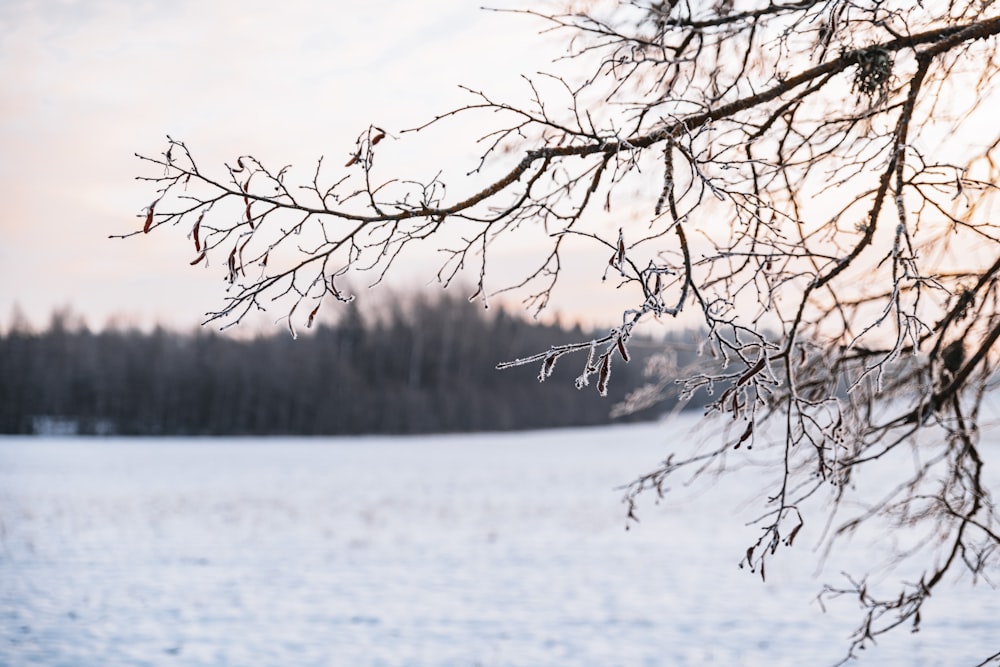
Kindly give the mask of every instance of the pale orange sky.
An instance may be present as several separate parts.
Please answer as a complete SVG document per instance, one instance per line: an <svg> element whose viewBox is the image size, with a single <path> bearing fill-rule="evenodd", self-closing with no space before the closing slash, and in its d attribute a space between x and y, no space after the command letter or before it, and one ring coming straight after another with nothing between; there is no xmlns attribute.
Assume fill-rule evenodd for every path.
<svg viewBox="0 0 1000 667"><path fill-rule="evenodd" d="M187 329L221 304L224 289L217 273L189 266L190 244L179 229L124 241L107 239L141 225L136 216L151 199L151 188L133 180L143 170L133 153L157 154L164 149L166 133L187 143L206 166L216 167L248 152L272 164L293 163L309 170L321 154L339 158L351 150L355 137L371 122L398 132L469 100L457 84L472 85L507 99L526 92L519 75L545 69L565 45L537 34L543 25L529 17L484 11L468 0L332 2L239 0L158 2L151 0L6 0L0 6L0 195L5 207L0 222L0 326L8 322L16 303L35 324L44 324L55 307L70 306L98 329L114 314L146 326L156 321ZM565 313L595 303L591 294L558 304ZM491 6L516 7L526 4L505 0ZM436 268L428 264L425 278L430 281Z"/></svg>

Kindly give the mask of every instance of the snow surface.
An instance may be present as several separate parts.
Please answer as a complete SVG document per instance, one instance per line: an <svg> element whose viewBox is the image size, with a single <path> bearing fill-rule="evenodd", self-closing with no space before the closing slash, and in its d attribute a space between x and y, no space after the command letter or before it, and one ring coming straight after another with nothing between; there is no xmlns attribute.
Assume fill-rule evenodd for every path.
<svg viewBox="0 0 1000 667"><path fill-rule="evenodd" d="M736 566L758 529L745 527L747 490L727 481L709 491L691 487L655 506L651 498L641 506L641 523L626 531L620 487L689 440L688 421L516 434L390 438L270 439L0 439L0 666L225 665L494 666L824 665L842 658L859 611L852 602L822 612L814 600L824 581L843 583L830 567L815 577L815 530L770 562L766 583ZM921 633L888 636L855 665L974 665L1000 648L1000 592L961 580L926 607ZM868 554L846 556L864 566Z"/></svg>

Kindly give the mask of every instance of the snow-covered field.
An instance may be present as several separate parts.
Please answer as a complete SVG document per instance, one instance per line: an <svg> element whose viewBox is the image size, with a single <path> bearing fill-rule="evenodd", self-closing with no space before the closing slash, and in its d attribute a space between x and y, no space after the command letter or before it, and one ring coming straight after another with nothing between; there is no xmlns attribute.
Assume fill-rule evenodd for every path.
<svg viewBox="0 0 1000 667"><path fill-rule="evenodd" d="M735 566L756 531L732 516L749 493L730 484L707 494L689 490L659 505L644 503L640 523L626 532L619 486L652 467L688 436L685 420L673 423L521 434L393 438L277 439L0 439L0 666L237 665L463 666L827 665L841 658L857 615L853 602L822 613L814 599L824 581L842 583L836 570L814 574L814 542L802 538L769 565L767 584ZM1000 648L1000 591L961 582L936 597L925 613L921 632L887 637L859 665L973 665Z"/></svg>

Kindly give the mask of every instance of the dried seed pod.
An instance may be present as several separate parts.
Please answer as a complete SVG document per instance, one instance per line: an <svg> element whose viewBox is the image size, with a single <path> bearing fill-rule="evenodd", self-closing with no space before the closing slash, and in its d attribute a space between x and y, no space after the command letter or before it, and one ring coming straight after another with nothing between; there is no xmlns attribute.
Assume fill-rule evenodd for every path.
<svg viewBox="0 0 1000 667"><path fill-rule="evenodd" d="M617 342L616 340L618 350L620 355L625 362L630 362L630 356L625 345L623 337L618 337Z"/></svg>
<svg viewBox="0 0 1000 667"><path fill-rule="evenodd" d="M611 355L607 354L603 358L599 371L598 382L598 391L601 396L606 396L607 394L609 378L610 378Z"/></svg>
<svg viewBox="0 0 1000 667"><path fill-rule="evenodd" d="M201 222L205 215L205 211L203 210L192 229L192 234L195 246L196 252L201 251L201 245L199 236L200 232L200 226Z"/></svg>
<svg viewBox="0 0 1000 667"><path fill-rule="evenodd" d="M154 201L148 208L147 214L143 229L143 233L148 233L152 227L154 216L154 209L157 202Z"/></svg>

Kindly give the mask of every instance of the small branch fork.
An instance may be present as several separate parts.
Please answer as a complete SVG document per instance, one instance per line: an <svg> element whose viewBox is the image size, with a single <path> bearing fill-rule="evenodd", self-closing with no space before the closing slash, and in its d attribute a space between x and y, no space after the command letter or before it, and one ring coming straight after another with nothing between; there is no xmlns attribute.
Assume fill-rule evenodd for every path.
<svg viewBox="0 0 1000 667"><path fill-rule="evenodd" d="M624 488L629 520L637 520L640 497L666 494L676 475L715 473L752 461L773 463L774 477L741 565L765 578L766 562L807 534L828 546L870 524L926 533L925 547L899 556L899 564L926 557L925 574L896 595L883 595L861 576L825 590L822 599L850 594L866 612L849 648L850 656L894 627L919 625L924 602L946 573L962 567L980 579L997 566L997 514L981 473L978 408L993 379L1000 333L1000 231L989 215L1000 181L999 136L974 136L992 126L1000 19L991 3L957 0L941 3L795 1L744 3L629 2L554 16L524 11L570 37L566 60L576 74L525 77L530 103L512 105L470 88L471 103L400 134L370 125L333 167L322 157L304 180L289 165L276 170L245 154L220 170L204 170L184 143L171 138L159 156L139 156L154 194L132 236L178 226L192 242L192 264L218 266L228 286L222 307L206 320L231 327L253 311L279 309L290 330L311 325L323 304L352 298L344 286L364 274L376 285L413 245L436 243L444 258L435 275L444 286L469 273L475 280L474 300L515 293L536 313L550 305L566 265L589 246L606 258L591 274L616 284L622 296L621 321L606 333L499 364L499 369L537 363L539 380L549 379L557 362L574 354L585 360L575 385L607 395L613 363L626 363L640 324L694 316L703 328L697 364L659 376L623 406L649 406L652 393L672 387L685 398L708 396L706 410L729 424L719 444L673 453L657 468ZM393 155L411 133L444 130L456 115L485 114L497 125L483 133L481 158L467 169L462 196L441 172L420 181L393 173ZM522 275L504 275L494 253L498 239L539 233L548 243ZM870 498L860 491L858 471L888 463L898 466L892 493Z"/></svg>

